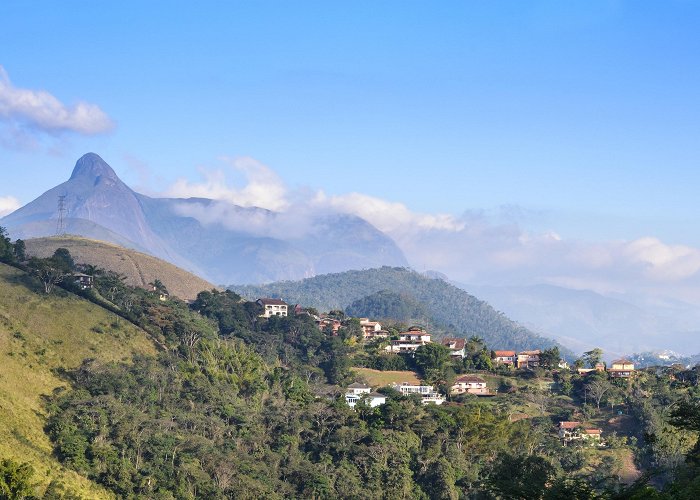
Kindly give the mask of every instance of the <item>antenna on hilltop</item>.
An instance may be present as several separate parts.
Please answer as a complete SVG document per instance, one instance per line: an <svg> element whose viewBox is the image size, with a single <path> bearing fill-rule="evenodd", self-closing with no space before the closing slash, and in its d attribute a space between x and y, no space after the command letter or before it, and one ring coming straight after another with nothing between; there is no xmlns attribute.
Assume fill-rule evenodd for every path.
<svg viewBox="0 0 700 500"><path fill-rule="evenodd" d="M57 225L56 236L61 236L65 235L65 215L67 210L65 206L65 201L66 195L58 195L58 218Z"/></svg>

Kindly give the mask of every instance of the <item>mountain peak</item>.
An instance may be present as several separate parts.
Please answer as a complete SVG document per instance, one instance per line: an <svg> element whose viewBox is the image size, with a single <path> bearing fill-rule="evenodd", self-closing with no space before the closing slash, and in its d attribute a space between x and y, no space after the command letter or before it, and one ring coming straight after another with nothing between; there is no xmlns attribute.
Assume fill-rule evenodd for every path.
<svg viewBox="0 0 700 500"><path fill-rule="evenodd" d="M84 155L77 161L71 176L71 180L79 178L88 178L96 180L100 178L105 178L115 180L119 180L113 169L98 155L94 153L88 153Z"/></svg>

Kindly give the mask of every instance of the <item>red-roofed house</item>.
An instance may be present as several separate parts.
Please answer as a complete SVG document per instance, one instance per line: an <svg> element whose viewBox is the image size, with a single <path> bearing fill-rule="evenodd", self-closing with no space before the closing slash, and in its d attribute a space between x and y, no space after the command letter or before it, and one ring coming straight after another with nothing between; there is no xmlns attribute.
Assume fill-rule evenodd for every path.
<svg viewBox="0 0 700 500"><path fill-rule="evenodd" d="M561 421L559 424L559 429L558 433L561 440L565 444L575 440L591 440L599 442L602 436L602 430L594 428L584 428L580 422L572 421Z"/></svg>
<svg viewBox="0 0 700 500"><path fill-rule="evenodd" d="M360 325L363 330L363 335L365 339L375 337L377 333L382 330L380 323L375 321L371 321L367 318L360 318Z"/></svg>
<svg viewBox="0 0 700 500"><path fill-rule="evenodd" d="M494 351L494 362L505 365L514 366L516 359L516 352L507 350L501 350L497 351Z"/></svg>
<svg viewBox="0 0 700 500"><path fill-rule="evenodd" d="M386 347L386 350L393 353L400 353L404 352L409 353L415 352L418 347L431 342L431 335L424 330L418 327L411 327L408 331L400 332L398 340L392 340L390 345Z"/></svg>
<svg viewBox="0 0 700 500"><path fill-rule="evenodd" d="M441 341L442 344L450 349L450 356L462 358L465 356L465 350L466 340L463 338L446 338Z"/></svg>
<svg viewBox="0 0 700 500"><path fill-rule="evenodd" d="M608 370L611 377L620 378L627 378L631 377L635 370L633 362L629 360L625 359L620 359L612 362L611 366Z"/></svg>
<svg viewBox="0 0 700 500"><path fill-rule="evenodd" d="M338 331L341 326L341 321L333 318L322 318L316 321L316 322L320 330L324 331L326 328L330 327L333 336L337 335Z"/></svg>

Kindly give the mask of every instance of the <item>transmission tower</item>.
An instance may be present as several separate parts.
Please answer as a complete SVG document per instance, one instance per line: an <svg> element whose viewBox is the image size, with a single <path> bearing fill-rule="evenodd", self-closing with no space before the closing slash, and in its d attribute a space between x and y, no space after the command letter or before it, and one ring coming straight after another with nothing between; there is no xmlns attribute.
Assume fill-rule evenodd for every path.
<svg viewBox="0 0 700 500"><path fill-rule="evenodd" d="M65 214L67 210L65 206L65 201L66 195L59 195L58 200L58 215L56 235L59 236L65 235Z"/></svg>

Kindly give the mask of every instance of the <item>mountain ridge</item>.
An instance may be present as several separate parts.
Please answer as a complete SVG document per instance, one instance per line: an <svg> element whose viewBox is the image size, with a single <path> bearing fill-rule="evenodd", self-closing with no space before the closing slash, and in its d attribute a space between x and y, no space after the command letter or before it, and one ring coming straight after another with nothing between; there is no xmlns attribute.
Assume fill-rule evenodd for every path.
<svg viewBox="0 0 700 500"><path fill-rule="evenodd" d="M514 322L485 302L441 279L429 278L408 268L383 266L379 268L358 271L354 270L317 276L298 281L288 281L256 286L228 286L231 290L253 300L260 297L279 297L290 303L295 303L325 311L336 309L345 309L357 300L385 290L410 297L422 304L431 315L452 334L465 337L481 336L492 349L527 349L546 348L556 345L555 341L543 337Z"/></svg>
<svg viewBox="0 0 700 500"><path fill-rule="evenodd" d="M79 158L68 180L48 190L36 199L1 219L0 224L6 227L12 237L24 239L49 236L64 232L124 245L165 260L216 283L249 283L301 278L327 272L383 265L408 265L404 255L393 240L363 219L353 215L337 213L312 214L309 220L313 230L304 235L286 234L276 212L253 207L242 207L220 201L197 198L154 198L135 192L124 183L107 163L96 153L88 153ZM64 227L58 228L57 205L59 196L64 196ZM216 219L215 209L223 208L222 215Z"/></svg>

